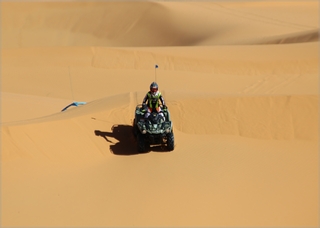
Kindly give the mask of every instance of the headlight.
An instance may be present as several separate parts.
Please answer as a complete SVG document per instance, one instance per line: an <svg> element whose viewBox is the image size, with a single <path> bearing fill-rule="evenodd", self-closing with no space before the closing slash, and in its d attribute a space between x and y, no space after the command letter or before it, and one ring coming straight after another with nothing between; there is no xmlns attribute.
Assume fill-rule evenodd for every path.
<svg viewBox="0 0 320 228"><path fill-rule="evenodd" d="M146 134L147 131L144 129L143 131L142 129L142 134Z"/></svg>

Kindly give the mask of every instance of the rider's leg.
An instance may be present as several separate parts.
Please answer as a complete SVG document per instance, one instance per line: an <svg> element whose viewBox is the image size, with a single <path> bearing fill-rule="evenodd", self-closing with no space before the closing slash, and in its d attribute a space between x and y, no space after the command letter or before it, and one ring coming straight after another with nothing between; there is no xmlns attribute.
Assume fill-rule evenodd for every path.
<svg viewBox="0 0 320 228"><path fill-rule="evenodd" d="M150 116L152 109L148 107L148 109L146 113L145 114L145 119L146 119Z"/></svg>
<svg viewBox="0 0 320 228"><path fill-rule="evenodd" d="M156 108L156 109L159 114L160 115L161 115L164 120L165 118L165 117L160 107Z"/></svg>

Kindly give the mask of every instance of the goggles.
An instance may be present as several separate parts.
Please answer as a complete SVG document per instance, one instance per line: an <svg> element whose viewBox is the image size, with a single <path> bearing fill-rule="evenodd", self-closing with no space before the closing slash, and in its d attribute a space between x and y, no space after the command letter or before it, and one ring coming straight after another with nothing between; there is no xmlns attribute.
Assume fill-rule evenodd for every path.
<svg viewBox="0 0 320 228"><path fill-rule="evenodd" d="M158 88L151 88L152 93L153 92L157 92L158 90Z"/></svg>

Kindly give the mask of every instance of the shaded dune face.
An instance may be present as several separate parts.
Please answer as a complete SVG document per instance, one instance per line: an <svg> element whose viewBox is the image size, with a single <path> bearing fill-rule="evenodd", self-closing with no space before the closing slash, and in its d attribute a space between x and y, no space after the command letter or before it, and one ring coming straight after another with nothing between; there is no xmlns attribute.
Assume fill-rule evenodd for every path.
<svg viewBox="0 0 320 228"><path fill-rule="evenodd" d="M261 44L259 45L268 44L290 44L295 43L314 42L319 41L319 33L318 29L314 29L312 30L308 30L310 31L296 33L283 35L284 36L277 36L264 39L259 40L261 41L256 41L251 44Z"/></svg>
<svg viewBox="0 0 320 228"><path fill-rule="evenodd" d="M318 140L318 118L317 120L318 96L309 96L266 96L218 97L197 99L185 99L175 102L170 106L174 117L177 120L175 126L178 130L189 134L208 135L206 134L217 135L233 135L257 139L292 140Z"/></svg>

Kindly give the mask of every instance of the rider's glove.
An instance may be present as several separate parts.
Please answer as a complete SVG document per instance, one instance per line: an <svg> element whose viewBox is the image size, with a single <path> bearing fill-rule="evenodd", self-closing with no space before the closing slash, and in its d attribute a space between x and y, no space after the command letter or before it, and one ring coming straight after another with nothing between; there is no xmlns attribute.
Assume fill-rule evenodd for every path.
<svg viewBox="0 0 320 228"><path fill-rule="evenodd" d="M165 105L163 105L163 109L167 109L167 106Z"/></svg>

